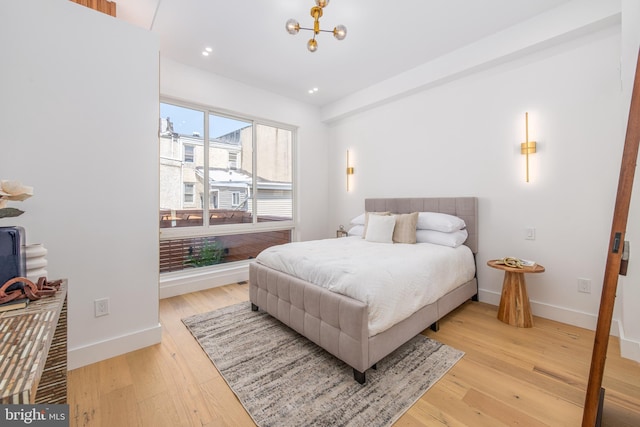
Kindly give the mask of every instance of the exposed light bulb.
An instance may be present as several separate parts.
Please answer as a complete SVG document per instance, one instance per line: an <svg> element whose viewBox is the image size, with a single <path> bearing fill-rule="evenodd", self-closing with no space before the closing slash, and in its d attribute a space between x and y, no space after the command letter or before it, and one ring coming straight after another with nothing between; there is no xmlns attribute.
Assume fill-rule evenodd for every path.
<svg viewBox="0 0 640 427"><path fill-rule="evenodd" d="M347 33L347 28L343 25L339 25L334 28L333 33L334 37L338 40L342 40L346 37Z"/></svg>
<svg viewBox="0 0 640 427"><path fill-rule="evenodd" d="M316 5L319 7L323 8L327 6L330 2L330 0L315 0Z"/></svg>
<svg viewBox="0 0 640 427"><path fill-rule="evenodd" d="M296 35L299 32L300 26L298 21L294 19L289 19L286 23L286 29L288 33L292 35Z"/></svg>
<svg viewBox="0 0 640 427"><path fill-rule="evenodd" d="M308 43L307 42L307 47L310 52L315 52L317 49L317 43L315 39L310 39Z"/></svg>

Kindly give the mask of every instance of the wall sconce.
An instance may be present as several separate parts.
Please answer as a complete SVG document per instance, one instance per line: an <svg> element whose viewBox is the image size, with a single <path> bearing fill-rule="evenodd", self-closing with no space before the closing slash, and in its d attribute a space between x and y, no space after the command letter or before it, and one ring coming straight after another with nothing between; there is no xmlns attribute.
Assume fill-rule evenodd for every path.
<svg viewBox="0 0 640 427"><path fill-rule="evenodd" d="M525 154L526 164L526 182L529 182L529 156L534 153L536 153L536 141L529 141L528 122L528 113L526 111L525 116L526 139L524 143L521 143L521 154Z"/></svg>
<svg viewBox="0 0 640 427"><path fill-rule="evenodd" d="M346 176L347 174L346 183L347 192L351 191L350 190L350 176L354 174L354 169L351 165L349 155L349 150L347 150L346 165Z"/></svg>

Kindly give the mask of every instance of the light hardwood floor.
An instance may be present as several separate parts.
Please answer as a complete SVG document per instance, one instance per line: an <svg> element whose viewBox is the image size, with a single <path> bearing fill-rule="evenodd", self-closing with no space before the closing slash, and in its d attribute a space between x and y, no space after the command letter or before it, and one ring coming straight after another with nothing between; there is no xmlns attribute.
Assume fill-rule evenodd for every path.
<svg viewBox="0 0 640 427"><path fill-rule="evenodd" d="M496 319L497 307L477 302L468 302L442 320L439 332L425 331L426 335L466 352L465 356L413 406L395 425L402 426L580 426L594 332L536 317L533 328L521 329L506 325ZM160 301L160 316L163 329L163 343L68 372L71 426L121 427L126 426L253 426L253 422L202 350L181 322L180 318L248 300L248 285L235 284ZM606 390L603 426L640 426L640 364L620 357L617 338L611 338L603 385Z"/></svg>

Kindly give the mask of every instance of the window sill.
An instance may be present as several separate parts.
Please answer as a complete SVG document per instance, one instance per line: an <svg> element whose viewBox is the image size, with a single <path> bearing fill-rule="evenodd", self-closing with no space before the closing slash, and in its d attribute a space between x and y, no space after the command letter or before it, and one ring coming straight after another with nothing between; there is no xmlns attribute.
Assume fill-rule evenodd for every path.
<svg viewBox="0 0 640 427"><path fill-rule="evenodd" d="M206 267L190 269L175 272L161 273L159 283L159 295L161 299L212 288L248 280L249 274L249 264L254 261L246 260Z"/></svg>
<svg viewBox="0 0 640 427"><path fill-rule="evenodd" d="M268 222L253 224L238 224L220 225L205 227L188 227L160 228L160 240L164 240L171 239L189 237L212 236L218 236L234 234L255 233L265 231L273 231L294 229L295 225L293 221L278 221L276 222Z"/></svg>

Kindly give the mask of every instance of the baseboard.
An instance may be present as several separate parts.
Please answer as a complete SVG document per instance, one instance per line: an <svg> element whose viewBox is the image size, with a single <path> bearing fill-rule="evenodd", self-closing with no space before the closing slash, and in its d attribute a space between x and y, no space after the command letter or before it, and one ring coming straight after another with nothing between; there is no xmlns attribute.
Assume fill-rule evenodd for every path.
<svg viewBox="0 0 640 427"><path fill-rule="evenodd" d="M530 300L532 313L537 316L556 321L591 330L595 330L597 323L597 315L589 313L573 310L567 308ZM500 302L501 293L479 289L479 301L498 306ZM618 320L612 319L610 334L616 336L620 336L620 329Z"/></svg>
<svg viewBox="0 0 640 427"><path fill-rule="evenodd" d="M624 333L624 328L620 323L619 327L620 345L621 356L625 358L640 362L640 342L632 340L626 337Z"/></svg>
<svg viewBox="0 0 640 427"><path fill-rule="evenodd" d="M250 261L241 261L232 263L177 272L160 274L159 297L162 299L198 291L248 280L249 276L249 267Z"/></svg>
<svg viewBox="0 0 640 427"><path fill-rule="evenodd" d="M67 370L72 370L133 351L149 346L160 343L162 336L162 329L160 323L155 326L144 330L138 331L125 335L79 347L68 350Z"/></svg>

